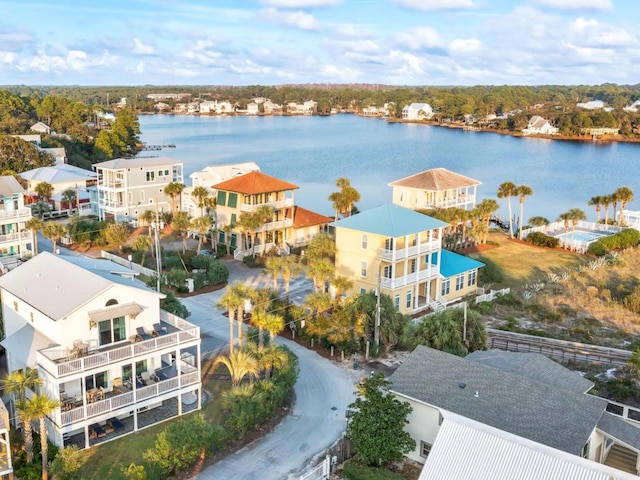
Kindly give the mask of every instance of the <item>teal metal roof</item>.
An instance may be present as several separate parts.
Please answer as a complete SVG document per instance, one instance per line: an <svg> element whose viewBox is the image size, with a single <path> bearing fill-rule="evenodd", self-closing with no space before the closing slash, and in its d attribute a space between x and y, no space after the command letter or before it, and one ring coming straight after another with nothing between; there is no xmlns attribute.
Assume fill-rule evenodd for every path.
<svg viewBox="0 0 640 480"><path fill-rule="evenodd" d="M338 228L345 228L395 238L420 232L445 227L449 224L417 212L407 208L392 204L385 204L380 206L331 223L330 226Z"/></svg>
<svg viewBox="0 0 640 480"><path fill-rule="evenodd" d="M484 266L484 264L471 258L445 250L441 250L441 259L440 272L442 276L446 278Z"/></svg>

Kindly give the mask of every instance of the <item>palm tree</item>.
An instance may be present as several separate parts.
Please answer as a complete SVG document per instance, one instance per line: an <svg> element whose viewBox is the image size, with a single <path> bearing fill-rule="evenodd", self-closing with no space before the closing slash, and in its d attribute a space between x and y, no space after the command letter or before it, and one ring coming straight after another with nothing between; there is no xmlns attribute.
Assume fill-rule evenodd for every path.
<svg viewBox="0 0 640 480"><path fill-rule="evenodd" d="M625 226L624 211L625 207L629 202L633 201L634 197L633 191L629 188L625 186L616 189L614 194L620 203L620 208L619 223L621 226Z"/></svg>
<svg viewBox="0 0 640 480"><path fill-rule="evenodd" d="M270 313L266 313L263 322L263 328L269 332L270 336L271 344L273 344L275 340L276 335L281 332L284 328L284 320L281 315Z"/></svg>
<svg viewBox="0 0 640 480"><path fill-rule="evenodd" d="M500 208L496 200L492 199L483 199L475 208L477 216L479 215L480 222L482 225L482 239L481 243L486 243L489 226L492 214Z"/></svg>
<svg viewBox="0 0 640 480"><path fill-rule="evenodd" d="M146 235L139 235L134 241L132 248L135 251L142 251L142 256L140 261L140 265L144 267L145 252L152 248L153 243L150 237Z"/></svg>
<svg viewBox="0 0 640 480"><path fill-rule="evenodd" d="M335 181L337 188L338 186L340 191L330 194L329 199L332 203L336 213L335 218L337 221L339 213L345 217L350 216L353 209L354 203L360 201L360 193L352 186L347 178L340 177Z"/></svg>
<svg viewBox="0 0 640 480"><path fill-rule="evenodd" d="M48 480L48 443L46 421L46 416L59 407L59 402L50 398L44 394L40 395L36 393L29 401L29 409L35 418L39 419L40 434L42 465L42 480Z"/></svg>
<svg viewBox="0 0 640 480"><path fill-rule="evenodd" d="M178 182L172 182L167 184L164 189L164 193L170 196L172 205L172 213L175 213L176 209L176 201L177 197L181 194L185 187L182 183Z"/></svg>
<svg viewBox="0 0 640 480"><path fill-rule="evenodd" d="M272 276L273 283L273 287L274 291L278 291L278 280L279 276L283 274L283 266L285 257L277 256L268 257L265 262L265 271Z"/></svg>
<svg viewBox="0 0 640 480"><path fill-rule="evenodd" d="M563 221L564 223L565 231L565 235L563 245L564 249L568 249L569 241L569 235L568 237L569 229L569 223L572 218L570 213L569 212L565 212L565 213L560 214L557 220L555 221Z"/></svg>
<svg viewBox="0 0 640 480"><path fill-rule="evenodd" d="M256 289L248 289L247 293L250 299L252 306L252 314L251 316L252 322L258 329L258 344L261 348L263 345L263 335L264 317L267 311L270 309L273 297L275 296L275 292L267 288L260 288Z"/></svg>
<svg viewBox="0 0 640 480"><path fill-rule="evenodd" d="M279 370L288 365L289 361L289 357L283 349L272 343L270 345L260 350L260 357L259 359L261 366L265 373L265 378L269 379L273 370Z"/></svg>
<svg viewBox="0 0 640 480"><path fill-rule="evenodd" d="M39 198L47 202L50 198L53 193L53 187L50 183L46 182L41 182L36 185L34 189L37 194Z"/></svg>
<svg viewBox="0 0 640 480"><path fill-rule="evenodd" d="M197 218L192 221L192 227L197 231L198 237L198 241L197 254L200 254L202 243L206 242L207 234L211 229L211 221L210 217L206 216L202 216Z"/></svg>
<svg viewBox="0 0 640 480"><path fill-rule="evenodd" d="M262 251L261 256L264 256L266 252L267 234L267 229L265 224L273 219L274 211L273 207L269 205L263 204L256 210L255 215L260 221L261 226L262 230Z"/></svg>
<svg viewBox="0 0 640 480"><path fill-rule="evenodd" d="M572 222L572 245L575 250L575 230L577 225L580 220L586 220L586 216L585 212L578 208L574 208L569 210L568 214Z"/></svg>
<svg viewBox="0 0 640 480"><path fill-rule="evenodd" d="M223 355L216 358L213 365L223 364L227 368L230 373L233 387L238 387L246 376L257 378L260 372L258 361L246 350L240 349L230 353L228 357Z"/></svg>
<svg viewBox="0 0 640 480"><path fill-rule="evenodd" d="M57 243L60 238L64 237L67 233L67 228L63 225L53 222L49 222L43 227L42 232L45 238L49 239L52 243L53 251L54 254L57 254Z"/></svg>
<svg viewBox="0 0 640 480"><path fill-rule="evenodd" d="M503 182L499 187L497 193L498 198L502 199L503 198L507 199L509 215L509 224L510 238L513 238L513 229L512 218L513 220L510 198L515 195L516 189L516 185L511 182Z"/></svg>
<svg viewBox="0 0 640 480"><path fill-rule="evenodd" d="M67 207L69 211L73 208L73 204L76 200L76 191L73 189L67 189L62 192L61 201L67 203Z"/></svg>
<svg viewBox="0 0 640 480"><path fill-rule="evenodd" d="M299 261L298 262L298 257L291 255L287 256L281 257L282 259L282 273L284 284L286 297L289 298L290 285L292 277L296 277L302 273L303 268Z"/></svg>
<svg viewBox="0 0 640 480"><path fill-rule="evenodd" d="M529 219L529 225L536 227L539 226L544 226L549 225L550 222L547 218L539 216L534 216Z"/></svg>
<svg viewBox="0 0 640 480"><path fill-rule="evenodd" d="M182 239L183 249L183 254L186 254L187 245L186 241L188 236L189 229L191 225L191 220L187 212L176 212L172 219L171 224L174 230L179 233Z"/></svg>
<svg viewBox="0 0 640 480"><path fill-rule="evenodd" d="M16 393L18 399L26 399L26 390L28 389L33 391L35 387L42 385L42 379L39 378L38 371L32 368L26 367L25 369L19 370L15 370L5 375L0 381L0 385L6 394Z"/></svg>
<svg viewBox="0 0 640 480"><path fill-rule="evenodd" d="M216 197L210 196L204 198L204 206L206 210L207 215L211 217L212 222L211 239L211 243L213 251L217 253L218 247L217 230L217 201Z"/></svg>
<svg viewBox="0 0 640 480"><path fill-rule="evenodd" d="M36 255L38 254L38 233L43 229L44 225L43 221L37 217L33 217L25 223L25 227L30 230L31 230L33 237L34 246L34 250L33 254Z"/></svg>
<svg viewBox="0 0 640 480"><path fill-rule="evenodd" d="M600 223L601 215L601 209L603 201L603 197L601 196L593 196L588 202L588 206L595 206L595 210L597 215L597 218L596 223Z"/></svg>
<svg viewBox="0 0 640 480"><path fill-rule="evenodd" d="M250 300L250 290L244 283L237 282L232 285L227 286L227 290L218 305L218 306L229 309L230 331L230 345L233 345L233 326L231 325L233 314L235 312L238 329L238 344L241 349L243 342L243 328L242 330L245 301Z"/></svg>
<svg viewBox="0 0 640 480"><path fill-rule="evenodd" d="M531 187L526 185L521 185L516 188L515 195L519 196L520 210L519 233L518 238L522 240L522 231L524 216L524 202L526 197L532 195L533 191Z"/></svg>
<svg viewBox="0 0 640 480"><path fill-rule="evenodd" d="M329 293L322 292L312 292L306 296L305 301L305 306L310 310L315 313L315 316L318 317L323 313L327 311L331 308L332 303L332 299Z"/></svg>
<svg viewBox="0 0 640 480"><path fill-rule="evenodd" d="M239 303L239 298L236 290L233 290L229 287L227 287L226 291L216 306L228 309L229 326L230 330L229 349L231 355L234 350L234 331L235 317L237 306Z"/></svg>
<svg viewBox="0 0 640 480"><path fill-rule="evenodd" d="M605 225L608 225L609 221L609 207L613 201L613 196L611 195L606 195L601 197L602 199L602 204L604 205L605 209Z"/></svg>
<svg viewBox="0 0 640 480"><path fill-rule="evenodd" d="M255 241L257 229L263 224L260 218L254 213L249 213L243 212L238 220L238 226L240 226L247 240L247 250L249 247L249 233L251 238L251 253L254 258L255 256Z"/></svg>
<svg viewBox="0 0 640 480"><path fill-rule="evenodd" d="M49 203L39 199L34 203L29 206L31 206L32 214L36 215L42 219L45 213L51 213L52 207Z"/></svg>
<svg viewBox="0 0 640 480"><path fill-rule="evenodd" d="M342 294L352 289L354 284L353 280L347 277L339 275L337 275L332 279L330 280L330 284L334 287L335 291L335 300L341 300Z"/></svg>
<svg viewBox="0 0 640 480"><path fill-rule="evenodd" d="M324 291L325 282L331 278L334 273L335 269L333 262L326 258L321 258L310 263L306 268L306 276L314 280L314 292Z"/></svg>
<svg viewBox="0 0 640 480"><path fill-rule="evenodd" d="M208 197L209 193L203 186L198 186L193 188L191 195L197 202L197 204L201 211L199 215L204 216L205 200Z"/></svg>
<svg viewBox="0 0 640 480"><path fill-rule="evenodd" d="M31 422L37 418L37 416L31 407L29 400L25 398L17 401L16 404L17 415L20 420L22 427L24 446L27 458L27 463L32 464L34 459L33 444L33 428Z"/></svg>

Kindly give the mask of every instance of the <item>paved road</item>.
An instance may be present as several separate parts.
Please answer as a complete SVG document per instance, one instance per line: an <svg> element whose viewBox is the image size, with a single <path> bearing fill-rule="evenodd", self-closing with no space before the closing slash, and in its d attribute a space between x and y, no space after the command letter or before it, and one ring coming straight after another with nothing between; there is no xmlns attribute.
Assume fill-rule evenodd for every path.
<svg viewBox="0 0 640 480"><path fill-rule="evenodd" d="M344 370L313 352L293 342L278 338L277 342L291 348L298 357L300 365L300 377L295 387L296 399L293 410L272 432L236 453L211 466L194 477L201 480L209 479L240 480L282 480L303 469L311 458L320 453L338 439L345 428L345 410L354 398L354 378ZM191 314L188 320L202 327L202 353L215 354L227 346L229 339L229 321L216 306L224 290L182 299ZM257 270L248 268L237 262L229 262L231 281L240 280L251 286L271 285L271 279ZM313 289L311 282L302 276L292 282L290 296L295 301Z"/></svg>

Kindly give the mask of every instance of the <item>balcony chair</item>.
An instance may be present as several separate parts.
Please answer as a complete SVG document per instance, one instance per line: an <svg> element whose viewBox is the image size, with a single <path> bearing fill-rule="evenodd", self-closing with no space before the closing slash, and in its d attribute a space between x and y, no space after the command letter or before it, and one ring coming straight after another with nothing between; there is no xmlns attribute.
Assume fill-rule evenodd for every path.
<svg viewBox="0 0 640 480"><path fill-rule="evenodd" d="M145 385L152 385L157 377L156 378L154 374L153 377L150 372L146 371L143 371L140 376L141 380L144 384Z"/></svg>
<svg viewBox="0 0 640 480"><path fill-rule="evenodd" d="M147 334L143 327L137 327L136 331L138 336L143 340L147 340L152 338L151 335Z"/></svg>
<svg viewBox="0 0 640 480"><path fill-rule="evenodd" d="M154 332L154 336L166 335L167 331L166 327L162 327L160 323L155 323L154 325L153 323Z"/></svg>
<svg viewBox="0 0 640 480"><path fill-rule="evenodd" d="M118 418L114 417L111 418L107 420L107 424L109 425L116 430L124 429L124 425Z"/></svg>
<svg viewBox="0 0 640 480"><path fill-rule="evenodd" d="M123 393L123 384L121 376L113 379L112 386L112 392L117 395Z"/></svg>
<svg viewBox="0 0 640 480"><path fill-rule="evenodd" d="M100 425L96 423L89 426L89 434L90 438L102 438L106 436L106 432L104 430Z"/></svg>

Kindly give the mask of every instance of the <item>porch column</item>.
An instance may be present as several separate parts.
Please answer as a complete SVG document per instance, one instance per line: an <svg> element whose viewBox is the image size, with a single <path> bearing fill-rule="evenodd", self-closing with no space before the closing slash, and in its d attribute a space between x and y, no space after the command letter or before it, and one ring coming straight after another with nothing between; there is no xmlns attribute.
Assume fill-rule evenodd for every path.
<svg viewBox="0 0 640 480"><path fill-rule="evenodd" d="M88 425L86 425L84 426L85 444L85 448L87 448L87 450L90 446L89 433L89 429Z"/></svg>
<svg viewBox="0 0 640 480"><path fill-rule="evenodd" d="M200 388L196 389L198 401L198 409L200 410L202 407L202 389Z"/></svg>
<svg viewBox="0 0 640 480"><path fill-rule="evenodd" d="M177 394L178 405L178 416L181 416L183 412L182 411L182 398L183 392L182 394L180 389L178 395Z"/></svg>

